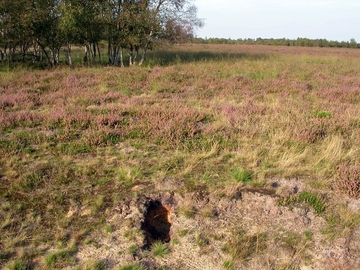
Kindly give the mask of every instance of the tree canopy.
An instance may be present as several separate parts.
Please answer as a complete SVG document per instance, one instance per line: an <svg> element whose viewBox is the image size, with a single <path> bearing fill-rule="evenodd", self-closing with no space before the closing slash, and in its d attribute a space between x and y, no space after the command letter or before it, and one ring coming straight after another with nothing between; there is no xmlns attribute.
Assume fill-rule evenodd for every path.
<svg viewBox="0 0 360 270"><path fill-rule="evenodd" d="M64 48L67 63L72 66L71 48L73 44L85 47L84 61L89 64L103 60L102 49L101 43L107 44L107 57L110 64L124 66L123 57L123 51L128 52L130 56L129 65L136 64L139 56L139 64L142 64L146 57L147 50L152 48L156 43L165 40L172 42L178 42L193 38L196 27L200 27L204 24L197 16L197 10L193 0L48 0L20 0L14 1L0 0L0 61L32 61L33 63L46 61L50 66L56 66L59 62L60 49Z"/></svg>

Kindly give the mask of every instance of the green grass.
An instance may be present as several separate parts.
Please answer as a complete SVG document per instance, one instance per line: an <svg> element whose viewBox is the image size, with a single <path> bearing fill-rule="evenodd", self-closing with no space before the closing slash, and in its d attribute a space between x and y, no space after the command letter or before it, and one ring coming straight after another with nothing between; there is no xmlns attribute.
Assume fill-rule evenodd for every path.
<svg viewBox="0 0 360 270"><path fill-rule="evenodd" d="M310 192L306 191L302 191L301 193L300 191L299 198L300 202L305 202L311 206L314 210L315 212L319 214L325 211L325 206L323 201L316 195Z"/></svg>
<svg viewBox="0 0 360 270"><path fill-rule="evenodd" d="M125 265L120 267L119 270L140 270L144 269L143 266L142 266L139 264L128 264L130 265Z"/></svg>
<svg viewBox="0 0 360 270"><path fill-rule="evenodd" d="M248 171L243 168L237 168L233 170L232 169L231 173L233 177L237 182L241 182L245 184L249 183L252 179L252 175L251 172Z"/></svg>
<svg viewBox="0 0 360 270"><path fill-rule="evenodd" d="M278 203L285 206L292 207L297 204L301 203L305 203L311 207L317 214L319 214L323 213L326 209L325 203L323 199L319 198L319 196L311 192L307 191L301 191L300 193L286 197L283 197L279 198Z"/></svg>
<svg viewBox="0 0 360 270"><path fill-rule="evenodd" d="M170 253L170 252L169 248L167 244L160 241L155 241L151 246L151 254L156 257L163 257Z"/></svg>

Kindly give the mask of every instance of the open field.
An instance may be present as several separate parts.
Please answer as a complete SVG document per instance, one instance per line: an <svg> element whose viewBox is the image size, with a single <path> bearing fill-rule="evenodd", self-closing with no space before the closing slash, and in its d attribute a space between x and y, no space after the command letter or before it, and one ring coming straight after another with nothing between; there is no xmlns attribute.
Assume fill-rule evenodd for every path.
<svg viewBox="0 0 360 270"><path fill-rule="evenodd" d="M228 45L185 45L149 54L148 66L123 68L112 67L60 68L52 70L3 69L0 73L0 268L9 269L333 269L360 269L360 49L342 49ZM170 228L165 242L149 240L146 219ZM148 214L151 206L163 204L151 218Z"/></svg>

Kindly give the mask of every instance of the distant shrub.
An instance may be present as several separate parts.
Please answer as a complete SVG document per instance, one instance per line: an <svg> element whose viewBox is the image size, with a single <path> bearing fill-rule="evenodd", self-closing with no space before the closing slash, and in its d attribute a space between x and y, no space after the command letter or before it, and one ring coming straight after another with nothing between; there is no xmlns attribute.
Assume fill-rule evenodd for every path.
<svg viewBox="0 0 360 270"><path fill-rule="evenodd" d="M351 166L351 165L347 163L342 163L344 164L339 165L336 176L335 177L335 187L342 192L354 198L360 198L360 166Z"/></svg>

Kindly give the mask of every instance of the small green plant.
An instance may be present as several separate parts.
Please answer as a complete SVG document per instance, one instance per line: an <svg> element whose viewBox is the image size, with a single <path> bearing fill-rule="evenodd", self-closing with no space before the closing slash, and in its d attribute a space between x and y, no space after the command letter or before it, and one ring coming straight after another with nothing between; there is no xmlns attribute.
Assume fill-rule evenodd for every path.
<svg viewBox="0 0 360 270"><path fill-rule="evenodd" d="M231 261L228 260L224 262L223 265L225 269L229 269L230 270L234 269L234 265L232 261Z"/></svg>
<svg viewBox="0 0 360 270"><path fill-rule="evenodd" d="M301 191L303 192L300 192L298 197L300 202L305 202L311 206L314 210L315 212L319 214L325 211L325 206L322 200L316 195L310 192L306 191Z"/></svg>
<svg viewBox="0 0 360 270"><path fill-rule="evenodd" d="M151 252L153 256L159 257L163 257L170 252L168 245L160 241L157 241L153 243L151 247Z"/></svg>
<svg viewBox="0 0 360 270"><path fill-rule="evenodd" d="M111 225L107 225L105 228L105 231L108 233L112 233L114 230L112 226Z"/></svg>
<svg viewBox="0 0 360 270"><path fill-rule="evenodd" d="M313 233L310 231L304 231L304 235L306 239L306 240L311 241L313 240Z"/></svg>
<svg viewBox="0 0 360 270"><path fill-rule="evenodd" d="M321 111L316 111L315 114L317 118L331 118L332 116L331 112L324 110L319 110Z"/></svg>
<svg viewBox="0 0 360 270"><path fill-rule="evenodd" d="M252 173L248 171L243 168L239 167L241 168L238 168L234 169L231 173L233 177L237 182L241 182L245 184L251 181L252 179Z"/></svg>
<svg viewBox="0 0 360 270"><path fill-rule="evenodd" d="M16 261L12 261L8 263L6 268L4 269L15 270L24 270L29 269L29 266L25 264L20 260L14 260Z"/></svg>
<svg viewBox="0 0 360 270"><path fill-rule="evenodd" d="M96 270L104 270L106 269L106 265L105 261L100 260L96 260L91 268L91 269Z"/></svg>
<svg viewBox="0 0 360 270"><path fill-rule="evenodd" d="M184 229L183 230L179 230L178 233L179 236L182 237L188 234L188 230Z"/></svg>
<svg viewBox="0 0 360 270"><path fill-rule="evenodd" d="M131 245L128 249L128 253L130 254L134 254L137 249L137 246L135 245Z"/></svg>
<svg viewBox="0 0 360 270"><path fill-rule="evenodd" d="M60 252L56 252L48 254L45 258L45 263L47 267L53 267L58 261L63 260L64 260L70 257L70 255L68 251L58 251Z"/></svg>
<svg viewBox="0 0 360 270"><path fill-rule="evenodd" d="M125 265L120 267L119 270L142 270L144 269L142 265L138 264L128 264L130 265Z"/></svg>

